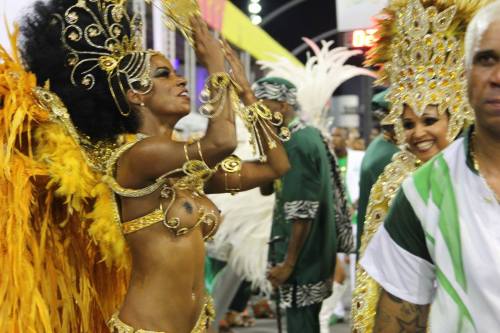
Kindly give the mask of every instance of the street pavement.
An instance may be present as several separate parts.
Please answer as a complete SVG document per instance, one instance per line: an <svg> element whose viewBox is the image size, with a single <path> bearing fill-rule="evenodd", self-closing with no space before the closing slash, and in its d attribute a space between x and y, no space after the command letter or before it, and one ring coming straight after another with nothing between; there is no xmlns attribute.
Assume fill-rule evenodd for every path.
<svg viewBox="0 0 500 333"><path fill-rule="evenodd" d="M257 319L255 326L247 328L238 328L233 329L235 333L278 333L276 320L272 319ZM337 324L331 327L330 333L349 333L349 323L345 323L341 324ZM283 333L286 333L286 327L283 328Z"/></svg>

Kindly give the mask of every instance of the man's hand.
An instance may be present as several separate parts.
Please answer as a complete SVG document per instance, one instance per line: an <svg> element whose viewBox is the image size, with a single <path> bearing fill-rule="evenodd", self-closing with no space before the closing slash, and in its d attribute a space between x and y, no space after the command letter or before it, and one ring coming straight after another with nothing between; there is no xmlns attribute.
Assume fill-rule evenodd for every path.
<svg viewBox="0 0 500 333"><path fill-rule="evenodd" d="M282 285L290 276L293 271L293 266L285 262L283 262L270 269L267 274L267 278L275 288L276 288Z"/></svg>

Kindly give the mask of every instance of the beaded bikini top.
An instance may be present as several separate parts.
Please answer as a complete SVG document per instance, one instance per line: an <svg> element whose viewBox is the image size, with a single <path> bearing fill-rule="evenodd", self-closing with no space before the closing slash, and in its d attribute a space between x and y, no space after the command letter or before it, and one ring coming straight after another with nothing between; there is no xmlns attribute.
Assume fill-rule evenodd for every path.
<svg viewBox="0 0 500 333"><path fill-rule="evenodd" d="M211 228L208 234L204 236L205 239L210 238L215 232L218 222L217 214L200 207L198 220L194 226L190 227L182 227L181 222L179 217L167 217L169 211L176 199L178 190L187 190L192 192L196 196L204 196L204 184L211 178L216 169L211 169L205 162L198 160L190 160L185 162L181 168L172 170L157 178L154 183L146 187L139 189L131 189L122 187L116 180L115 175L117 161L125 152L131 148L142 139L139 138L118 148L109 160L104 178L104 180L116 194L123 197L136 198L143 197L161 189L160 196L163 199L169 199L168 204L165 208L160 200L159 208L145 215L129 221L123 222L121 226L123 234L128 234L139 230L160 222L177 236L184 235L199 226L203 224L207 225ZM175 181L173 185L170 185L170 180L180 174L184 175Z"/></svg>

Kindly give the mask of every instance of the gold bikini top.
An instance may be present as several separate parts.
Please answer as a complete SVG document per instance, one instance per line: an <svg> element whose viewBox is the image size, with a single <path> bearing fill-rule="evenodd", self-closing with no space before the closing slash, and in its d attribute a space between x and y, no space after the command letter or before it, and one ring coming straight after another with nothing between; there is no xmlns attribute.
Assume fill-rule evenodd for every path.
<svg viewBox="0 0 500 333"><path fill-rule="evenodd" d="M142 139L139 138L134 141L123 145L112 155L107 165L106 174L103 179L110 187L114 193L124 197L135 198L146 196L156 191L161 188L160 196L165 199L170 198L168 205L165 210L160 200L159 207L150 213L130 221L123 222L121 226L123 234L128 234L140 230L153 224L161 222L177 236L184 235L204 223L212 228L204 239L210 238L215 232L218 222L218 217L214 212L208 211L202 207L199 211L199 218L193 227L182 227L181 222L179 217L173 217L168 220L167 215L176 198L177 190L187 190L198 196L204 195L204 184L214 174L215 170L210 168L205 162L198 160L189 160L185 162L181 168L175 169L157 178L154 183L141 189L131 189L122 187L115 179L116 164L121 155L131 148ZM185 175L176 180L173 185L169 185L169 178L177 174L183 174Z"/></svg>

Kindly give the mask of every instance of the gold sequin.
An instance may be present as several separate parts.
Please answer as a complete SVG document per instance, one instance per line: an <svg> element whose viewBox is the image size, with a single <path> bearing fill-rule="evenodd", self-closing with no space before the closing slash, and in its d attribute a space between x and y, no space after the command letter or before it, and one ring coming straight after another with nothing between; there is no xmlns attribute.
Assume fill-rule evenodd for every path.
<svg viewBox="0 0 500 333"><path fill-rule="evenodd" d="M215 311L212 298L206 295L204 304L202 310L194 327L191 331L191 333L205 333L211 321L215 320ZM111 333L168 333L161 331L155 331L139 329L136 329L120 320L116 312L107 323Z"/></svg>
<svg viewBox="0 0 500 333"><path fill-rule="evenodd" d="M422 0L406 0L389 5L388 10L391 14L380 25L380 33L383 37L370 52L368 64L382 66L378 84L389 84L389 91L386 97L391 107L390 113L381 123L394 126L398 144L404 144L405 138L402 122L403 106L408 105L420 118L428 105L439 105L438 111L440 115L446 112L450 115L447 137L449 141L453 140L463 128L474 121L473 112L467 100L467 88L463 61L464 55L464 31L475 10L481 7L481 2L473 2L469 5L451 5L440 12L434 4L438 1L426 1L424 5Z"/></svg>
<svg viewBox="0 0 500 333"><path fill-rule="evenodd" d="M136 219L122 223L122 233L127 234L134 232L152 225L156 223L164 221L164 213L161 209L157 209L152 212L146 215Z"/></svg>
<svg viewBox="0 0 500 333"><path fill-rule="evenodd" d="M360 258L364 254L368 244L383 223L385 219L390 206L403 180L421 164L421 163L414 155L407 151L401 151L394 155L391 163L385 167L384 171L379 177L377 181L371 190L360 248ZM373 330L377 305L380 293L380 285L368 275L358 263L356 266L356 286L353 293L352 304L353 332L360 333L371 333Z"/></svg>

